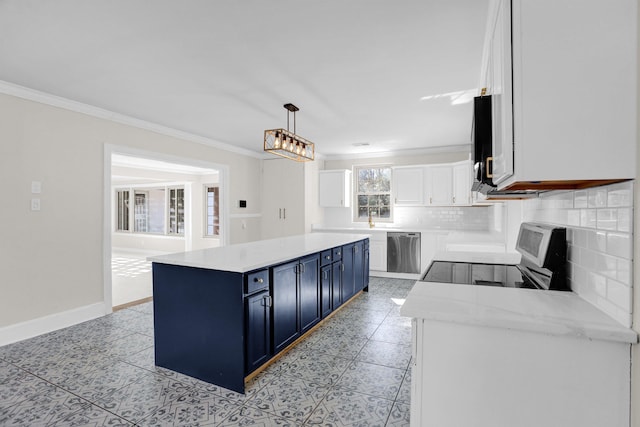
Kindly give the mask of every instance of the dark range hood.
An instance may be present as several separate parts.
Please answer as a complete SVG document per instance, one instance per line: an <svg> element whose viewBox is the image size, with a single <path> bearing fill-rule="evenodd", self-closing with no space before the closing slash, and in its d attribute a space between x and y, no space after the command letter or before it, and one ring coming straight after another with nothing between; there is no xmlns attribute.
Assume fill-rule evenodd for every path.
<svg viewBox="0 0 640 427"><path fill-rule="evenodd" d="M484 195L489 200L496 200L519 199L537 197L539 190L532 190L526 189L520 190L498 191L496 186L492 180L492 105L491 103L492 99L490 95L474 97L473 141L474 182L471 189Z"/></svg>

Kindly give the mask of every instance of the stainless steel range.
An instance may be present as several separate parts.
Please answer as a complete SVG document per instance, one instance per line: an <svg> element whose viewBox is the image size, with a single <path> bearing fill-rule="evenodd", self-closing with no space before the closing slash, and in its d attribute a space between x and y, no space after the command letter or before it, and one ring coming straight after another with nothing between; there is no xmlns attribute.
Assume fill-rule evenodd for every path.
<svg viewBox="0 0 640 427"><path fill-rule="evenodd" d="M465 262L433 261L421 280L427 282L436 282L491 286L570 291L566 269L567 252L566 229L542 224L530 223L523 223L520 228L516 249L522 255L520 264L514 265Z"/></svg>

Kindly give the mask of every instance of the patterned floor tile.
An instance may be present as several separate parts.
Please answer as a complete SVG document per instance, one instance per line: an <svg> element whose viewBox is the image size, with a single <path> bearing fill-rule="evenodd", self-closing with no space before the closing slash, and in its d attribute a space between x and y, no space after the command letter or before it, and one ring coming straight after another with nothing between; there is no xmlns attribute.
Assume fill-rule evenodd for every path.
<svg viewBox="0 0 640 427"><path fill-rule="evenodd" d="M404 376L405 370L361 362L353 362L337 383L338 388L352 390L390 400L394 400L398 392Z"/></svg>
<svg viewBox="0 0 640 427"><path fill-rule="evenodd" d="M410 427L410 405L407 403L399 402L395 402L394 404L386 425L388 427Z"/></svg>
<svg viewBox="0 0 640 427"><path fill-rule="evenodd" d="M218 424L233 413L238 411L240 406L229 399L225 398L213 393L209 393L205 391L194 390L163 406L157 411L137 424L143 426L213 426Z"/></svg>
<svg viewBox="0 0 640 427"><path fill-rule="evenodd" d="M308 419L305 425L316 425L342 427L369 427L384 426L392 409L393 401L380 398L348 390L337 390L335 389L330 391L317 408Z"/></svg>
<svg viewBox="0 0 640 427"><path fill-rule="evenodd" d="M151 347L154 345L154 338L149 336L137 333L134 333L114 341L97 343L91 350L97 352L103 353L113 357L123 357L129 354L135 353Z"/></svg>
<svg viewBox="0 0 640 427"><path fill-rule="evenodd" d="M159 410L161 408L169 405L180 397L189 393L190 388L186 385L169 378L160 375L148 374L137 381L95 400L95 404L131 422L138 422Z"/></svg>
<svg viewBox="0 0 640 427"><path fill-rule="evenodd" d="M283 375L301 378L315 383L329 386L335 384L350 364L351 360L328 354L324 354L320 353L316 354L311 353L300 357L290 365L288 370L283 373Z"/></svg>
<svg viewBox="0 0 640 427"><path fill-rule="evenodd" d="M404 327L390 326L384 323L378 327L375 332L371 337L372 340L403 344L407 345L411 345L412 332L411 327Z"/></svg>
<svg viewBox="0 0 640 427"><path fill-rule="evenodd" d="M272 381L258 391L253 398L246 402L246 406L253 407L285 418L289 418L301 424L312 412L328 391L328 387L304 379L284 376L276 376Z"/></svg>
<svg viewBox="0 0 640 427"><path fill-rule="evenodd" d="M411 358L411 344L407 345L370 340L369 340L357 357L356 360L364 362L382 365L405 370L407 369Z"/></svg>
<svg viewBox="0 0 640 427"><path fill-rule="evenodd" d="M406 373L402 383L398 394L396 398L396 401L402 402L410 405L411 399L411 368Z"/></svg>
<svg viewBox="0 0 640 427"><path fill-rule="evenodd" d="M47 427L59 427L82 426L88 426L97 427L101 426L118 427L126 427L136 425L94 405L88 405L78 411L66 416L55 422L47 425Z"/></svg>
<svg viewBox="0 0 640 427"><path fill-rule="evenodd" d="M308 351L312 353L325 353L346 358L355 358L362 349L368 340L366 338L358 337L346 336L326 336L313 343L307 347Z"/></svg>
<svg viewBox="0 0 640 427"><path fill-rule="evenodd" d="M247 426L258 427L272 427L276 426L287 427L299 427L301 424L293 420L281 417L262 410L250 407L242 407L240 410L234 413L218 425L221 427L243 427Z"/></svg>
<svg viewBox="0 0 640 427"><path fill-rule="evenodd" d="M5 408L19 403L25 400L39 396L55 393L58 389L51 384L23 370L12 365L0 365L0 408Z"/></svg>
<svg viewBox="0 0 640 427"><path fill-rule="evenodd" d="M11 406L4 407L0 407L0 425L5 426L44 426L58 422L73 414L90 406L89 402L65 391L59 388L51 387L48 391L38 394Z"/></svg>
<svg viewBox="0 0 640 427"><path fill-rule="evenodd" d="M86 372L80 372L60 383L61 387L90 401L94 402L102 396L107 395L145 377L152 375L149 371L131 365L121 361L117 361L112 364Z"/></svg>
<svg viewBox="0 0 640 427"><path fill-rule="evenodd" d="M146 425L190 425L257 426L330 424L336 426L384 425L386 417L390 426L408 425L410 397L410 374L405 365L410 338L402 345L410 328L410 320L400 316L399 305L413 285L413 281L371 278L370 293L363 293L329 319L308 337L247 383L243 395L155 365L153 345L153 303L147 303L122 310L107 316L9 345L0 347L0 425L58 426L79 425L130 425L136 421ZM399 370L388 366L404 366Z"/></svg>
<svg viewBox="0 0 640 427"><path fill-rule="evenodd" d="M153 310L153 301L145 303L136 305L129 308L131 310L133 310L144 314L153 315L154 311Z"/></svg>

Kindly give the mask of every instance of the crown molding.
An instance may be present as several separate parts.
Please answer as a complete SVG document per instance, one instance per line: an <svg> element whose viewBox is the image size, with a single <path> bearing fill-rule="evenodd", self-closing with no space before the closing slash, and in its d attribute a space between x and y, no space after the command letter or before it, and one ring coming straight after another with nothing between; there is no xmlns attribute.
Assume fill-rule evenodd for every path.
<svg viewBox="0 0 640 427"><path fill-rule="evenodd" d="M340 160L357 159L374 158L393 157L414 156L445 153L466 152L470 154L472 145L468 143L466 144L454 145L448 146L430 147L411 149L365 153L351 153L343 154L325 155L322 157L326 160Z"/></svg>
<svg viewBox="0 0 640 427"><path fill-rule="evenodd" d="M0 93L36 102L60 108L94 117L137 128L152 131L164 135L204 145L226 151L259 159L265 158L262 152L258 152L238 147L198 135L164 126L159 124L135 118L111 111L33 89L8 82L0 80Z"/></svg>

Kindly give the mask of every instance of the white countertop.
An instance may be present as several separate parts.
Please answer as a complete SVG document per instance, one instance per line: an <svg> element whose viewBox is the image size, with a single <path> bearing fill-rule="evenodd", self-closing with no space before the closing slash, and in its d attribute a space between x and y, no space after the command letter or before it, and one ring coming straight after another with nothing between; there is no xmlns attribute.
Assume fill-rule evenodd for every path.
<svg viewBox="0 0 640 427"><path fill-rule="evenodd" d="M243 273L284 262L335 247L361 240L369 236L361 234L327 233L313 233L282 238L258 241L221 247L148 257L147 260L158 263Z"/></svg>
<svg viewBox="0 0 640 427"><path fill-rule="evenodd" d="M400 311L403 316L438 321L534 332L554 335L629 343L638 343L638 336L634 331L621 325L573 292L549 291L442 283L424 282L416 282Z"/></svg>

